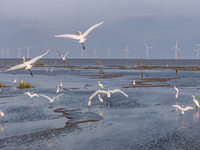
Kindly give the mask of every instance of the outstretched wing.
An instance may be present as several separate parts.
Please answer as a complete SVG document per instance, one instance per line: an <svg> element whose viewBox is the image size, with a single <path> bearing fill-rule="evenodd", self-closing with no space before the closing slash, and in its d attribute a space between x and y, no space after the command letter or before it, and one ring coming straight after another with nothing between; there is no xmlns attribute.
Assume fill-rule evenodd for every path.
<svg viewBox="0 0 200 150"><path fill-rule="evenodd" d="M185 111L192 109L195 109L192 107L188 106L183 109Z"/></svg>
<svg viewBox="0 0 200 150"><path fill-rule="evenodd" d="M49 50L47 50L47 52L41 55L34 58L27 62L28 63L32 64L41 58L49 52Z"/></svg>
<svg viewBox="0 0 200 150"><path fill-rule="evenodd" d="M55 37L59 37L70 38L80 40L80 38L81 40L80 35L76 35L68 34L63 34L61 35L55 35Z"/></svg>
<svg viewBox="0 0 200 150"><path fill-rule="evenodd" d="M26 92L23 94L28 94L26 95L30 96L30 92Z"/></svg>
<svg viewBox="0 0 200 150"><path fill-rule="evenodd" d="M86 35L87 37L87 34L95 28L101 25L102 24L104 23L102 22L97 24L96 24L91 27L87 30L85 32L83 35L83 39Z"/></svg>
<svg viewBox="0 0 200 150"><path fill-rule="evenodd" d="M51 100L51 98L49 98L49 97L45 95L39 94L39 95L48 99Z"/></svg>
<svg viewBox="0 0 200 150"><path fill-rule="evenodd" d="M69 52L69 51L64 55L64 59L66 56Z"/></svg>
<svg viewBox="0 0 200 150"><path fill-rule="evenodd" d="M6 71L14 70L25 67L26 65L26 63L22 63L24 64L20 64L12 67L4 71L1 72L8 72Z"/></svg>
<svg viewBox="0 0 200 150"><path fill-rule="evenodd" d="M63 55L57 50L57 51L60 55L59 56Z"/></svg>
<svg viewBox="0 0 200 150"><path fill-rule="evenodd" d="M39 97L39 95L35 93L32 95L35 96Z"/></svg>
<svg viewBox="0 0 200 150"><path fill-rule="evenodd" d="M89 99L90 100L95 96L100 93L108 94L107 93L109 92L102 90L98 90L90 96Z"/></svg>
<svg viewBox="0 0 200 150"><path fill-rule="evenodd" d="M180 109L181 111L182 109L183 108L178 105L172 105L172 107L175 107Z"/></svg>
<svg viewBox="0 0 200 150"><path fill-rule="evenodd" d="M119 89L114 89L116 90L110 90L111 93L114 93L119 92L123 94L127 97L128 97L128 95L124 93L124 92Z"/></svg>

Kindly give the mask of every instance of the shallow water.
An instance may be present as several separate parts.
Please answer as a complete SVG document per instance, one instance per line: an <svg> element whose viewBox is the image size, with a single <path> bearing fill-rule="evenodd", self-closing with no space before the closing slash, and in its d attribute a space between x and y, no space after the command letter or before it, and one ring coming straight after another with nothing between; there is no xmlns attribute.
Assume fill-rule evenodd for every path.
<svg viewBox="0 0 200 150"><path fill-rule="evenodd" d="M104 69L105 74L99 74L98 65L97 60L67 60L68 64L76 68L74 72L68 67L64 68L62 60L57 60L57 68L54 67L54 59L43 59L44 67L32 67L33 78L27 70L17 70L4 73L0 73L0 83L12 86L8 88L1 88L0 97L0 108L5 114L4 121L1 120L0 148L5 149L107 149L198 149L199 145L199 110L190 110L180 117L181 111L171 106L176 104L195 107L191 95L195 94L197 101L200 97L199 90L200 90L199 71L179 70L177 75L175 70L167 69L147 70L143 70L143 78L141 78L141 70L129 69L139 63L140 60L100 60L101 65ZM117 88L128 94L128 98L119 93L115 93L111 94L111 98L107 98L107 94L100 94L105 102L100 103L97 96L92 99L90 109L87 105L89 97L98 89L97 81L101 82L105 88L111 90ZM143 60L143 64L166 66L166 64L176 66L198 66L200 60L172 60ZM39 94L47 95L52 98L56 96L56 87L61 81L63 86L59 94L64 93L51 104L48 99L41 96L31 98L23 93L29 91ZM0 71L15 65L14 60L9 60L9 65L6 60L0 60ZM37 87L30 89L17 89L19 83L20 79ZM177 99L175 93L174 86L178 87L180 92ZM16 86L11 82L17 77ZM136 80L136 86L132 85L132 80ZM15 60L18 64L22 60ZM94 69L86 69L89 66ZM124 66L119 69L117 66Z"/></svg>

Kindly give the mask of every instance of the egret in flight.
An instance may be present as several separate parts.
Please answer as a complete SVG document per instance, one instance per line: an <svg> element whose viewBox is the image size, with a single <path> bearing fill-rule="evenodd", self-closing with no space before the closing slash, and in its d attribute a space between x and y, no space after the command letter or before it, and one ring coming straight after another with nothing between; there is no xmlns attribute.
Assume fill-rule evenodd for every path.
<svg viewBox="0 0 200 150"><path fill-rule="evenodd" d="M61 93L63 94L58 95L55 97L51 98L45 95L39 94L41 96L46 98L51 102L49 103L53 103L55 99L56 98L63 95L65 93Z"/></svg>
<svg viewBox="0 0 200 150"><path fill-rule="evenodd" d="M50 51L48 50L47 52L32 59L26 62L25 63L25 58L23 57L24 60L23 63L12 67L9 69L5 71L1 71L4 72L6 72L12 70L14 70L25 67L25 70L29 70L31 75L33 76L33 75L30 69L31 69L33 65L32 64L36 62L36 61L40 59Z"/></svg>
<svg viewBox="0 0 200 150"><path fill-rule="evenodd" d="M33 95L33 92L29 93L31 92L26 92L23 94L28 94L26 95L30 96L30 98L33 98L35 96L39 97L39 95L35 93Z"/></svg>
<svg viewBox="0 0 200 150"><path fill-rule="evenodd" d="M83 44L82 45L84 51L85 49L84 43L86 39L87 38L85 38L89 32L90 32L95 28L101 25L102 24L104 23L102 22L99 23L92 26L87 30L86 30L84 34L81 33L81 31L76 32L80 34L80 35L65 34L59 35L55 35L55 37L59 37L70 38L79 40L79 43Z"/></svg>
<svg viewBox="0 0 200 150"><path fill-rule="evenodd" d="M108 88L108 91L102 90L98 90L89 97L89 101L90 100L95 96L100 93L108 94L107 95L107 97L110 97L110 93L114 93L119 92L126 96L127 98L128 96L128 95L124 93L124 92L119 89L109 90Z"/></svg>
<svg viewBox="0 0 200 150"><path fill-rule="evenodd" d="M180 109L181 110L183 111L180 113L184 114L184 111L190 110L191 109L195 109L192 107L188 106L184 108L183 109L183 104L181 108L179 105L172 105L172 106Z"/></svg>
<svg viewBox="0 0 200 150"><path fill-rule="evenodd" d="M69 52L69 51L63 56L58 50L57 51L60 55L58 56L62 56L61 57L65 64L65 58Z"/></svg>
<svg viewBox="0 0 200 150"><path fill-rule="evenodd" d="M196 111L199 106L199 102L195 99L195 95L190 96L193 97L193 100L196 105Z"/></svg>

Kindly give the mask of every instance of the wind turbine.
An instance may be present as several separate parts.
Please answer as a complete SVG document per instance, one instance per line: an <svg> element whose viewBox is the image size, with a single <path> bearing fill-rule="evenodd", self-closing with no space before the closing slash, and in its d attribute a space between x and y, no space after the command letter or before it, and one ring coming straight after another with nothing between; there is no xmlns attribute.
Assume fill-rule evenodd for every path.
<svg viewBox="0 0 200 150"><path fill-rule="evenodd" d="M147 49L146 50L145 54L147 54L147 58L145 59L149 59L148 56L148 50L154 47L148 47L144 41L144 43Z"/></svg>
<svg viewBox="0 0 200 150"><path fill-rule="evenodd" d="M83 58L83 54L84 50L80 50L82 54L82 60Z"/></svg>
<svg viewBox="0 0 200 150"><path fill-rule="evenodd" d="M96 50L93 50L94 52L94 58L95 60Z"/></svg>
<svg viewBox="0 0 200 150"><path fill-rule="evenodd" d="M4 52L5 52L3 48L2 49L2 58L4 58Z"/></svg>
<svg viewBox="0 0 200 150"><path fill-rule="evenodd" d="M111 51L110 50L110 46L108 50L105 51L108 51L108 60L110 57Z"/></svg>
<svg viewBox="0 0 200 150"><path fill-rule="evenodd" d="M9 56L9 50L7 48L7 59Z"/></svg>
<svg viewBox="0 0 200 150"><path fill-rule="evenodd" d="M33 47L32 46L30 47L26 47L28 46L24 45L27 49L27 57L29 60L29 49Z"/></svg>
<svg viewBox="0 0 200 150"><path fill-rule="evenodd" d="M179 48L177 47L178 41L177 39L176 44L177 45L169 50L175 49L175 59L177 59L177 50L179 50L181 52Z"/></svg>
<svg viewBox="0 0 200 150"><path fill-rule="evenodd" d="M19 59L20 57L20 50L24 47L19 48L15 47L19 50Z"/></svg>
<svg viewBox="0 0 200 150"><path fill-rule="evenodd" d="M199 59L199 55L200 47L198 50L195 49L196 52L197 50L197 59Z"/></svg>
<svg viewBox="0 0 200 150"><path fill-rule="evenodd" d="M128 44L126 48L127 49L122 50L125 51L126 51L126 60L127 58L127 51L129 54L128 48Z"/></svg>

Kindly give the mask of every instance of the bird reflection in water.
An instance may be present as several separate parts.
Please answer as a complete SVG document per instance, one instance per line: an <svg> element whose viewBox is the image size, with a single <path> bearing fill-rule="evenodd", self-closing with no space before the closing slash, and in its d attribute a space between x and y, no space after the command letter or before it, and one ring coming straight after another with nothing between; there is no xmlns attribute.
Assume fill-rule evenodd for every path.
<svg viewBox="0 0 200 150"><path fill-rule="evenodd" d="M103 106L100 106L99 115L102 116L103 116Z"/></svg>
<svg viewBox="0 0 200 150"><path fill-rule="evenodd" d="M199 111L197 111L193 113L193 120L194 122L198 122L199 120Z"/></svg>

